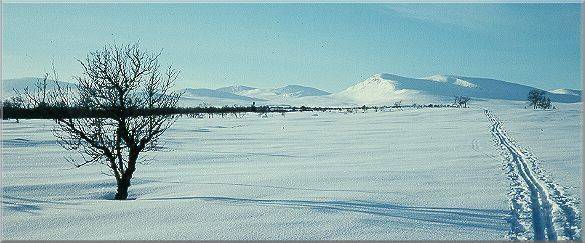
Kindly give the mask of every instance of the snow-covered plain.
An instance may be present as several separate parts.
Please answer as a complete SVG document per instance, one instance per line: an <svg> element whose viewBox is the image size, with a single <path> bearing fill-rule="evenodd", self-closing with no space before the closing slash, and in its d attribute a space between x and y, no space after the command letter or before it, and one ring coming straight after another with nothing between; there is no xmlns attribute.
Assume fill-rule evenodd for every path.
<svg viewBox="0 0 585 243"><path fill-rule="evenodd" d="M511 184L506 169L506 158L494 142L493 125L484 112L484 107L497 117L511 138L535 158L550 180L566 188L565 193L581 205L581 104L560 104L554 111L535 111L523 108L523 102L497 101L478 101L467 109L443 108L411 109L347 114L335 112L271 114L266 119L250 113L243 117L181 118L163 137L164 151L148 155L152 160L138 167L130 192L131 201L111 201L115 187L112 177L100 174L106 167L98 165L75 169L64 160L68 157L78 158L76 154L59 147L51 133L52 122L40 120L9 121L3 123L2 134L3 239L346 239L509 239L511 228Z"/></svg>

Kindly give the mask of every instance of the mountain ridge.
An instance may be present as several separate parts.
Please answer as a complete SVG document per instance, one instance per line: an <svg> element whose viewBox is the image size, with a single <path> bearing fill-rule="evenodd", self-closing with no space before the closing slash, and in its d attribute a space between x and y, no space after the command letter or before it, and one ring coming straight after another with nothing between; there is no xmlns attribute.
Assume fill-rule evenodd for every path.
<svg viewBox="0 0 585 243"><path fill-rule="evenodd" d="M529 91L533 89L543 90L529 86L495 79L470 77L455 75L435 75L424 78L411 78L385 73L378 73L334 95L338 97L348 99L360 104L381 104L400 100L408 102L426 102L439 101L444 102L450 100L455 96L467 96L472 98L487 99L514 100L518 101L525 100ZM580 96L554 93L544 90L552 101L566 103L580 102Z"/></svg>
<svg viewBox="0 0 585 243"><path fill-rule="evenodd" d="M403 103L451 103L454 96L467 96L473 99L491 99L521 101L525 101L529 91L533 89L543 90L548 97L554 102L568 103L581 102L581 90L562 88L548 91L529 86L496 79L437 74L421 78L410 78L388 73L377 73L339 92L332 93L311 87L299 85L286 85L281 87L268 89L239 85L234 85L216 89L196 88L180 89L185 92L183 100L190 104L194 102L209 103L216 105L248 105L255 101L258 105L275 104L285 104L322 105L333 106L337 104L372 105L387 105L397 101L403 101ZM27 86L32 88L39 79L34 77L27 77L14 79L3 79L2 94L4 98L15 95L13 88L21 90ZM61 84L75 87L75 83L59 82ZM47 82L49 88L54 88L54 81Z"/></svg>

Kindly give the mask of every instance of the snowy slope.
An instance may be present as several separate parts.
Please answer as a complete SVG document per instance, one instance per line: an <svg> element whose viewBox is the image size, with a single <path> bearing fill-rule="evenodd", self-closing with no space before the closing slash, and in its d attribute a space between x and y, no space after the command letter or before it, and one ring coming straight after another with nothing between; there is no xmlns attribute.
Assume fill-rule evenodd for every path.
<svg viewBox="0 0 585 243"><path fill-rule="evenodd" d="M315 88L298 85L289 85L282 87L274 89L272 90L276 94L281 95L289 97L296 97L315 96L319 96L328 95L331 93L324 91Z"/></svg>
<svg viewBox="0 0 585 243"><path fill-rule="evenodd" d="M188 106L196 106L200 104L206 104L219 106L228 105L250 105L252 101L259 105L281 105L285 104L299 106L305 105L324 106L344 106L353 105L330 97L326 97L329 93L315 88L297 85L289 85L273 89L265 89L239 85L234 85L213 90L209 89L185 89L186 94L181 100L181 105Z"/></svg>
<svg viewBox="0 0 585 243"><path fill-rule="evenodd" d="M582 93L581 90L577 90L571 89L562 88L560 89L551 90L548 92L558 94L566 94L578 96L581 96Z"/></svg>
<svg viewBox="0 0 585 243"><path fill-rule="evenodd" d="M438 94L445 94L462 95L471 97L491 99L514 100L525 101L529 91L537 88L529 86L494 79L446 75L435 75L424 79L435 81L442 84L444 88L436 89ZM581 101L580 97L576 97L572 95L559 94L546 91L546 97L550 97L553 102L570 103L579 102Z"/></svg>
<svg viewBox="0 0 585 243"><path fill-rule="evenodd" d="M279 101L283 99L303 97L314 96L325 96L331 93L314 88L305 86L297 85L287 85L282 87L271 89L252 88L245 86L233 86L222 88L220 90L232 90L232 93L244 96L253 97L268 100L275 100ZM241 87L247 87L245 88L239 88Z"/></svg>
<svg viewBox="0 0 585 243"><path fill-rule="evenodd" d="M250 97L267 100L273 100L281 98L281 96L273 92L272 89L257 88L257 89L248 90L244 90L236 92L235 94Z"/></svg>
<svg viewBox="0 0 585 243"><path fill-rule="evenodd" d="M196 89L186 88L188 89L183 89L184 93L179 101L179 105L185 107L208 106L248 106L255 102L262 102L266 100L256 98L243 96L223 91L210 89Z"/></svg>
<svg viewBox="0 0 585 243"><path fill-rule="evenodd" d="M232 85L234 86L230 86L217 89L215 90L226 92L235 94L241 91L251 90L258 89L256 88L247 86L237 85Z"/></svg>
<svg viewBox="0 0 585 243"><path fill-rule="evenodd" d="M186 92L184 93L185 97L209 97L213 98L230 99L234 100L253 101L262 101L264 100L260 99L249 97L238 95L231 93L218 90L208 89L194 89L188 88L183 90Z"/></svg>
<svg viewBox="0 0 585 243"><path fill-rule="evenodd" d="M391 76L387 74L377 74L340 92L333 95L336 98L349 100L354 102L357 104L373 104L377 105L382 104L390 104L397 101L403 101L408 103L423 102L433 102L437 103L436 97L425 96L421 91L416 88L408 89L400 86L404 85L399 81L410 81L410 79L396 76Z"/></svg>
<svg viewBox="0 0 585 243"><path fill-rule="evenodd" d="M410 78L389 74L376 74L369 78L334 95L342 99L351 100L359 104L382 104L401 100L408 103L424 103L431 102L440 103L452 101L453 96L466 96L474 98L487 99L518 100L526 100L527 94L533 87L492 79L467 77L448 75L436 75L420 79ZM546 94L554 102L580 102L580 96L554 93L547 92Z"/></svg>

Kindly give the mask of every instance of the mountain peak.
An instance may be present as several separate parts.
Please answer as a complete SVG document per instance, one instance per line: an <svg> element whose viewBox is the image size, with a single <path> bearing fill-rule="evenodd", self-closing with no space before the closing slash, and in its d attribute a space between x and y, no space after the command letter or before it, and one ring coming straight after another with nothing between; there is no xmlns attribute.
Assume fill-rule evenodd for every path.
<svg viewBox="0 0 585 243"><path fill-rule="evenodd" d="M570 89L564 88L560 88L558 89L550 90L549 92L556 94L564 94L580 96L582 92L581 90Z"/></svg>
<svg viewBox="0 0 585 243"><path fill-rule="evenodd" d="M448 75L438 74L436 74L434 75L422 78L423 79L442 82L447 82L448 80L453 78L452 76Z"/></svg>
<svg viewBox="0 0 585 243"><path fill-rule="evenodd" d="M431 76L423 78L422 79L426 80L430 80L432 81L448 83L455 85L471 88L478 88L480 87L476 84L472 82L467 80L469 78L467 78L459 76L450 75L436 74Z"/></svg>
<svg viewBox="0 0 585 243"><path fill-rule="evenodd" d="M258 89L256 88L247 86L239 85L231 85L233 86L229 86L216 89L217 91L221 91L231 93L237 93L243 91Z"/></svg>
<svg viewBox="0 0 585 243"><path fill-rule="evenodd" d="M240 95L239 95L224 91L202 88L195 89L193 88L186 88L184 89L186 97L208 97L212 98L231 99L235 100L252 101L262 101L264 100Z"/></svg>
<svg viewBox="0 0 585 243"><path fill-rule="evenodd" d="M272 90L275 94L280 95L296 97L312 96L316 96L329 95L330 93L325 91L310 87L298 85L287 85L282 87L278 88Z"/></svg>
<svg viewBox="0 0 585 243"><path fill-rule="evenodd" d="M466 77L462 76L438 74L423 78L409 78L387 73L380 73L372 76L365 80L358 83L335 95L352 101L359 104L391 104L392 101L401 100L414 103L423 102L451 102L452 96L464 96L484 99L525 100L529 92L533 87L508 82L494 79ZM559 89L546 94L555 102L579 102L581 93L565 89Z"/></svg>
<svg viewBox="0 0 585 243"><path fill-rule="evenodd" d="M390 74L380 73L381 74L376 74L336 94L336 96L351 100L361 104L368 104L388 102L391 100L399 100L401 97L401 92L397 92L395 79L402 77Z"/></svg>
<svg viewBox="0 0 585 243"><path fill-rule="evenodd" d="M396 80L403 79L407 78L399 75L388 73L378 73L380 74L376 74L369 78L380 78L386 80Z"/></svg>

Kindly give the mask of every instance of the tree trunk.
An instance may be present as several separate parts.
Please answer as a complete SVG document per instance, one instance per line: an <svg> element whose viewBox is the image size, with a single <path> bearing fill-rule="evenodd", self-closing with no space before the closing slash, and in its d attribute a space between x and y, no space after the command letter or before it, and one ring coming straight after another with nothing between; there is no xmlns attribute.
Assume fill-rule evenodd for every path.
<svg viewBox="0 0 585 243"><path fill-rule="evenodd" d="M130 185L130 179L128 178L124 178L120 180L119 179L117 186L117 192L115 196L115 199L118 200L126 200L128 195L128 188Z"/></svg>
<svg viewBox="0 0 585 243"><path fill-rule="evenodd" d="M135 170L135 166L140 150L132 148L131 147L129 154L128 162L128 166L126 170L121 176L121 177L118 181L117 194L116 192L115 199L118 200L126 200L128 195L128 188L130 187L131 183L131 179Z"/></svg>

